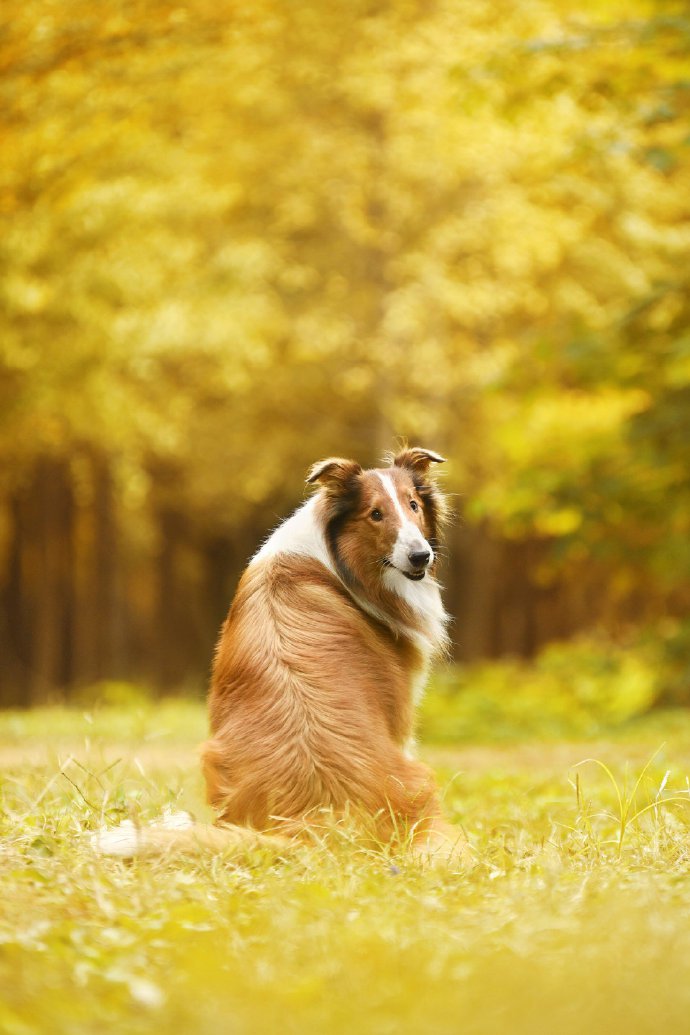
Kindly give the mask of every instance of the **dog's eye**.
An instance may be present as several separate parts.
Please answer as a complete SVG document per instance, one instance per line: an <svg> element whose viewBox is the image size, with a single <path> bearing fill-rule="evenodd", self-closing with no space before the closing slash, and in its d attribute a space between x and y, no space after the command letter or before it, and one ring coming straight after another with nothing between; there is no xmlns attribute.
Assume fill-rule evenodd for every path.
<svg viewBox="0 0 690 1035"><path fill-rule="evenodd" d="M410 506L412 510L412 511L416 512L419 510L419 506L417 502L415 500L411 500L410 502Z"/></svg>
<svg viewBox="0 0 690 1035"><path fill-rule="evenodd" d="M381 521L383 519L383 515L381 511L375 508L371 511L370 515L371 519L377 522Z"/></svg>

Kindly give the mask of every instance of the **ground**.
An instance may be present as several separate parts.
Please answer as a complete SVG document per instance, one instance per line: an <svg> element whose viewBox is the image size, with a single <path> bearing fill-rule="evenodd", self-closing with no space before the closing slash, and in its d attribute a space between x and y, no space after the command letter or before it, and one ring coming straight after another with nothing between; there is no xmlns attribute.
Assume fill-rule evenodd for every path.
<svg viewBox="0 0 690 1035"><path fill-rule="evenodd" d="M483 1034L685 1032L690 1014L690 800L690 716L678 712L639 720L598 739L421 745L420 752L439 771L448 815L467 831L476 862L470 871L418 866L405 851L373 852L345 827L279 858L256 851L240 856L124 861L99 858L91 847L87 832L128 817L149 822L169 807L186 808L206 819L196 752L206 724L201 704L175 702L85 711L58 708L0 715L0 764L3 804L0 861L0 1030L8 1035L91 1035L97 1033L269 1033Z"/></svg>

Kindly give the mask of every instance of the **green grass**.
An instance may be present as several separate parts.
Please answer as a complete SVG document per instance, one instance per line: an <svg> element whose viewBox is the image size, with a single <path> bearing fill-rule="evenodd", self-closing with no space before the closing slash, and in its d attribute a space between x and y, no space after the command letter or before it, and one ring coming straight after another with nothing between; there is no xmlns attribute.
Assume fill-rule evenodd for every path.
<svg viewBox="0 0 690 1035"><path fill-rule="evenodd" d="M240 857L123 861L98 858L91 849L85 832L129 816L147 821L171 804L207 818L195 750L206 729L202 705L174 702L86 711L52 709L0 715L3 842L0 852L0 1031L9 1035L95 1035L102 1032L223 1033L476 1033L501 1035L685 1032L690 1014L690 922L690 794L690 716L679 714L635 722L595 741L543 740L423 745L421 752L438 770L449 816L467 830L477 861L471 873L420 868L404 852L393 859L370 851L344 828L323 843L296 848L280 859L255 851Z"/></svg>

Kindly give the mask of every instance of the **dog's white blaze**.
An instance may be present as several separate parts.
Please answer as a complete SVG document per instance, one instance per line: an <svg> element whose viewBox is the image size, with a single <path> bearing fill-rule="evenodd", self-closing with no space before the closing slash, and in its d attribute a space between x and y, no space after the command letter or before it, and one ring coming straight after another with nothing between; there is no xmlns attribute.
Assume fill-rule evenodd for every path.
<svg viewBox="0 0 690 1035"><path fill-rule="evenodd" d="M336 574L319 521L315 512L318 497L314 496L278 526L254 556L251 563L281 554L295 554L314 558L324 565L331 573Z"/></svg>
<svg viewBox="0 0 690 1035"><path fill-rule="evenodd" d="M378 471L376 473L383 486L393 503L401 522L401 528L405 524L408 519L403 511L392 480L389 475Z"/></svg>
<svg viewBox="0 0 690 1035"><path fill-rule="evenodd" d="M376 471L378 476L385 490L393 502L397 514L400 520L398 535L390 557L392 564L403 570L409 570L410 566L408 554L412 552L420 552L426 549L431 555L429 564L433 563L434 557L433 551L416 525L404 512L397 494L392 478L385 473Z"/></svg>

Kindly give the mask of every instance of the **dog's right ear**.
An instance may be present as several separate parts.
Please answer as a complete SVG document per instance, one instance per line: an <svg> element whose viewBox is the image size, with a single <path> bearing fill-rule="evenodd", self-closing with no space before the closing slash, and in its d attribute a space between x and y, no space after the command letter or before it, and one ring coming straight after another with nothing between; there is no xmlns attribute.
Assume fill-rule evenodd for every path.
<svg viewBox="0 0 690 1035"><path fill-rule="evenodd" d="M431 464L438 464L445 463L445 458L433 451L426 449L416 447L412 448L405 448L391 459L392 466L405 467L416 473L425 476Z"/></svg>
<svg viewBox="0 0 690 1035"><path fill-rule="evenodd" d="M341 458L328 458L314 464L309 471L306 481L307 484L319 483L332 493L346 492L352 485L355 478L363 472L360 465L354 461Z"/></svg>

